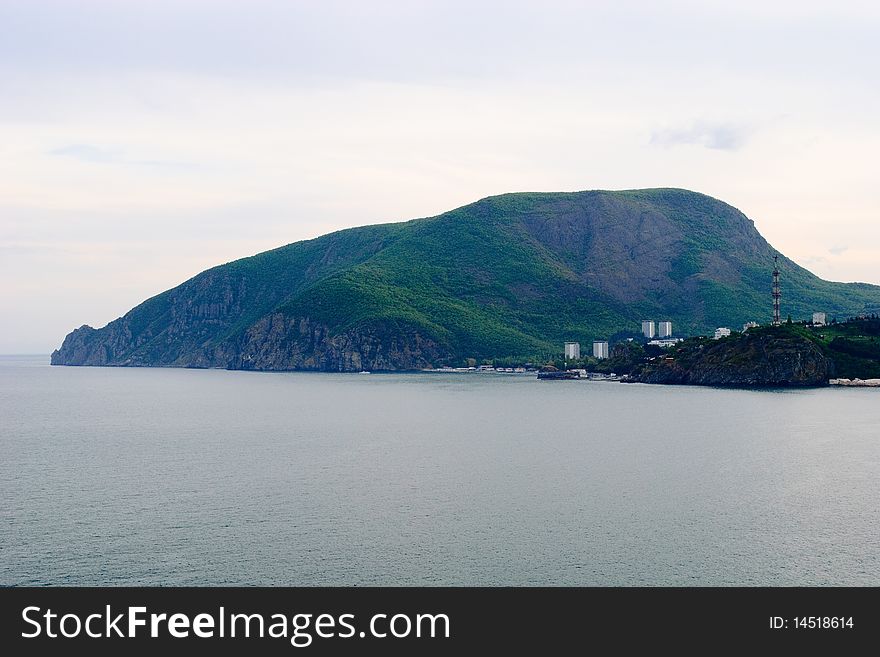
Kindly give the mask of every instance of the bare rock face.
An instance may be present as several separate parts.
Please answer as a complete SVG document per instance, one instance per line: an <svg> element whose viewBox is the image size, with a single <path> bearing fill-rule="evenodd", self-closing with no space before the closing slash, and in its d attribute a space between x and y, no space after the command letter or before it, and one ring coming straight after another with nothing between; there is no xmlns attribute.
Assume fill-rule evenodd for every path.
<svg viewBox="0 0 880 657"><path fill-rule="evenodd" d="M106 350L102 344L96 344L97 330L87 325L83 325L70 333L65 339L61 347L53 352L51 356L51 365L58 365L73 364L80 365L92 365L96 366L107 365L110 360Z"/></svg>
<svg viewBox="0 0 880 657"><path fill-rule="evenodd" d="M743 335L693 347L678 352L668 358L661 358L642 367L631 379L638 382L736 387L825 386L834 375L834 364L815 343L803 337L778 331L757 335L748 333Z"/></svg>
<svg viewBox="0 0 880 657"><path fill-rule="evenodd" d="M121 321L108 336L106 330L98 341L98 331L88 326L81 327L68 336L61 348L52 354L52 363L100 366L170 366L278 371L299 370L354 372L363 370L392 371L421 369L446 364L452 357L448 350L416 330L393 323L385 324L377 323L333 335L328 327L305 318L290 318L278 312L265 317L249 328L241 340L226 342L212 349L190 352L184 357L167 362L160 358L153 361L138 353L125 356L130 350L125 323Z"/></svg>
<svg viewBox="0 0 880 657"><path fill-rule="evenodd" d="M53 352L51 356L51 365L69 365L102 366L120 364L138 364L136 363L117 363L118 356L131 350L131 344L137 340L132 335L129 326L124 322L118 321L100 330L85 325L71 332L65 339L61 347ZM143 340L143 335L138 337Z"/></svg>
<svg viewBox="0 0 880 657"><path fill-rule="evenodd" d="M309 370L346 372L366 370L390 371L422 369L444 363L451 358L451 354L434 341L420 334L417 330L392 323L375 323L333 335L327 326L305 318L294 318L276 313L262 319L248 330L241 344L219 347L213 361L233 369L272 370Z"/></svg>

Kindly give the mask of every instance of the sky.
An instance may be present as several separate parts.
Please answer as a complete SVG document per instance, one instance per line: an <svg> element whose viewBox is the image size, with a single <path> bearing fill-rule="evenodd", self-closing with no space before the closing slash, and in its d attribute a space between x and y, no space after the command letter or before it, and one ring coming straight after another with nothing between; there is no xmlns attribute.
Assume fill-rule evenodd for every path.
<svg viewBox="0 0 880 657"><path fill-rule="evenodd" d="M715 196L744 211L773 246L825 279L880 283L880 2L661 1L298 0L0 0L0 353L49 353L78 325L103 326L142 301L214 265L341 228L435 215L481 198L505 192L682 187Z"/></svg>

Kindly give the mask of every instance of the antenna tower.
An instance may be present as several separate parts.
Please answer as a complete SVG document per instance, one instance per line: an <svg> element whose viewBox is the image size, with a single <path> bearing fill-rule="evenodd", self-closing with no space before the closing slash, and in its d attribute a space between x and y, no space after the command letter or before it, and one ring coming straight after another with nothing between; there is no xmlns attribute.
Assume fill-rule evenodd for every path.
<svg viewBox="0 0 880 657"><path fill-rule="evenodd" d="M781 324L780 303L781 294L780 289L779 280L778 253L774 257L773 286L772 285L773 308L773 325L777 326Z"/></svg>

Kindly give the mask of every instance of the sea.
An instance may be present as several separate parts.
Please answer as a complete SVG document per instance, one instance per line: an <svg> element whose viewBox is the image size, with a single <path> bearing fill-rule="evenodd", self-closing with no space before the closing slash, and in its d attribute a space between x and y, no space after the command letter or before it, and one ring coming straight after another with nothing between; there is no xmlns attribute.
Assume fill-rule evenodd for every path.
<svg viewBox="0 0 880 657"><path fill-rule="evenodd" d="M740 390L577 381L537 381L534 375L490 373L325 374L150 368L50 367L47 356L0 356L0 585L436 585L529 586L880 585L880 389Z"/></svg>

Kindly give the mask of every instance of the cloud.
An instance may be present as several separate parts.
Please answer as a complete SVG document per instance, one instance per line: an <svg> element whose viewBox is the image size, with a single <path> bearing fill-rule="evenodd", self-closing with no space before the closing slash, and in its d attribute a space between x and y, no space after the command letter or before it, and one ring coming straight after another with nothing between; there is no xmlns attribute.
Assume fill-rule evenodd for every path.
<svg viewBox="0 0 880 657"><path fill-rule="evenodd" d="M699 145L709 149L731 151L735 151L745 146L755 130L745 124L727 123L717 123L697 121L686 127L658 129L653 132L650 140L650 144L665 147L670 147L680 145Z"/></svg>
<svg viewBox="0 0 880 657"><path fill-rule="evenodd" d="M840 255L847 251L850 248L846 245L837 245L839 246L834 246L828 249L829 253L836 256Z"/></svg>
<svg viewBox="0 0 880 657"><path fill-rule="evenodd" d="M118 164L134 166L158 168L189 169L196 167L193 163L169 160L137 160L127 158L123 150L119 149L109 149L101 148L87 144L74 144L49 151L49 155L68 157L87 163L110 164Z"/></svg>
<svg viewBox="0 0 880 657"><path fill-rule="evenodd" d="M93 163L110 163L120 161L122 154L120 151L99 148L88 144L75 144L49 151L51 155L70 157L81 161Z"/></svg>

